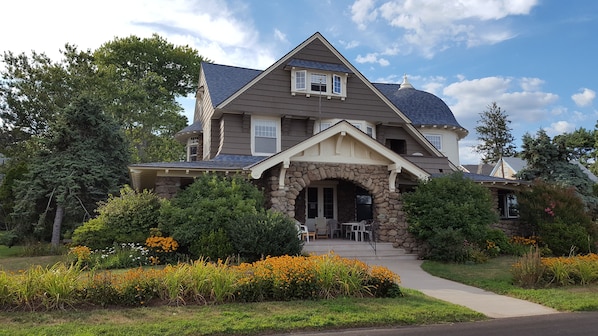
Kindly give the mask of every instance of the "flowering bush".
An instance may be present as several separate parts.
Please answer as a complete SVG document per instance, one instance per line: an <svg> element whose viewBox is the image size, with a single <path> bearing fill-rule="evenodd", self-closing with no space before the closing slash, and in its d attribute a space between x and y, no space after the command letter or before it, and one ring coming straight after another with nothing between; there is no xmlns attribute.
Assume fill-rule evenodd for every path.
<svg viewBox="0 0 598 336"><path fill-rule="evenodd" d="M211 263L201 260L188 264L169 265L162 269L153 268L149 269L139 268L131 269L124 273L93 270L87 273L76 267L66 267L62 263L46 269L38 267L16 274L0 272L0 310L12 310L16 309L39 310L61 309L84 306L88 307L117 305L122 306L140 306L162 304L184 305L190 303L202 304L232 301L250 301L334 298L340 296L361 296L392 297L402 295L398 286L400 278L388 269L380 266L369 267L361 261L345 259L331 254L322 256L298 257L287 256L268 258L251 264L247 263L233 266L221 261Z"/></svg>
<svg viewBox="0 0 598 336"><path fill-rule="evenodd" d="M68 253L69 257L76 259L74 260L75 264L79 265L80 266L87 266L91 258L92 251L86 246L76 246L71 248L70 248Z"/></svg>
<svg viewBox="0 0 598 336"><path fill-rule="evenodd" d="M152 265L157 265L161 263L168 263L176 261L176 252L179 246L177 241L170 237L152 236L147 238L145 242L145 246L150 250L152 255L149 256L149 260Z"/></svg>
<svg viewBox="0 0 598 336"><path fill-rule="evenodd" d="M113 269L137 267L150 265L149 255L150 251L145 247L136 243L122 243L120 244L115 244L111 247L104 249L94 250L92 254L96 267L102 269Z"/></svg>
<svg viewBox="0 0 598 336"><path fill-rule="evenodd" d="M146 247L150 248L159 253L166 253L175 252L178 248L178 243L171 237L152 236L147 238L145 243Z"/></svg>

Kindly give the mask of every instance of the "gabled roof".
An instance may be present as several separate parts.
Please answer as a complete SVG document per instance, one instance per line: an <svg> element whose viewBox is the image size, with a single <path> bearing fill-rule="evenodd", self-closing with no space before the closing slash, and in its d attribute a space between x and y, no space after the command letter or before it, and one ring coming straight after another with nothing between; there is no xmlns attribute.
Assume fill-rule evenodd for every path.
<svg viewBox="0 0 598 336"><path fill-rule="evenodd" d="M254 78L237 91L231 95L219 104L215 104L217 108L225 108L227 104L228 104L263 78L276 69L291 62L298 62L292 58L296 54L314 41L317 40L324 44L335 56L341 63L340 66L345 67L358 78L386 103L396 113L399 118L403 119L407 123L407 127L413 127L410 123L410 121L406 115L398 109L383 95L375 88L369 80L364 76L339 52L318 32L317 32L292 50ZM435 147L430 149L434 151ZM211 86L208 90L212 90Z"/></svg>
<svg viewBox="0 0 598 336"><path fill-rule="evenodd" d="M203 62L202 67L203 74L208 85L210 97L213 105L215 107L219 105L224 101L251 81L264 71L216 64Z"/></svg>
<svg viewBox="0 0 598 336"><path fill-rule="evenodd" d="M192 124L186 127L182 130L176 133L174 137L175 137L175 139L184 144L186 144L186 141L190 136L197 135L201 134L203 131L203 127L201 121L197 120Z"/></svg>
<svg viewBox="0 0 598 336"><path fill-rule="evenodd" d="M523 159L522 159L515 157L503 157L503 161L510 166L513 170L517 172L523 169L527 166L527 162Z"/></svg>
<svg viewBox="0 0 598 336"><path fill-rule="evenodd" d="M286 150L273 155L249 167L251 171L251 176L256 179L261 177L265 171L279 164L287 166L292 161L301 161L305 160L305 153L311 148L332 138L336 145L336 153L340 154L340 150L344 137L350 137L361 144L380 157L385 162L388 167L389 171L399 172L404 171L420 179L425 179L429 177L428 173L411 162L407 160L381 144L346 121L343 120L329 128L297 144ZM331 157L321 157L322 162L326 162L331 161ZM345 158L349 163L353 163L358 160L354 158Z"/></svg>
<svg viewBox="0 0 598 336"><path fill-rule="evenodd" d="M525 160L515 157L502 157L495 165L490 174L491 175L495 175L499 173L501 168L501 162L504 162L505 167L507 167L511 169L515 174L520 171L526 167L527 163Z"/></svg>
<svg viewBox="0 0 598 336"><path fill-rule="evenodd" d="M463 169L467 171L465 172L471 173L485 175L490 175L493 170L494 166L490 164L487 164L481 163L479 164L470 164L462 165Z"/></svg>

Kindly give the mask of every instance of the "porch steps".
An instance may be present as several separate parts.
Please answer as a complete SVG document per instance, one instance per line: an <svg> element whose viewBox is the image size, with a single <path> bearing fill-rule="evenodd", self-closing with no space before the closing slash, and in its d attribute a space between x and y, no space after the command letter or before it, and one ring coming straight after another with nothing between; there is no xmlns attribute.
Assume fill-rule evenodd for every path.
<svg viewBox="0 0 598 336"><path fill-rule="evenodd" d="M303 252L307 254L314 254L319 255L326 254L332 251L337 255L345 258L356 259L382 259L405 260L413 260L417 259L417 254L408 254L403 248L394 248L391 243L376 243L376 252L368 242L357 242L348 240L336 239L316 239L309 242L305 242L303 246Z"/></svg>

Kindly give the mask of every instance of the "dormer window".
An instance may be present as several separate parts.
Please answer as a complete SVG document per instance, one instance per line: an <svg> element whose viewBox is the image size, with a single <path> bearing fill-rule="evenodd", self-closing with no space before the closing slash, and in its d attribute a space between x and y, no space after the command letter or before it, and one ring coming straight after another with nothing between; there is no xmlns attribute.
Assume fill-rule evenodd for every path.
<svg viewBox="0 0 598 336"><path fill-rule="evenodd" d="M295 87L294 89L298 91L305 91L306 89L306 71L296 71L295 74Z"/></svg>
<svg viewBox="0 0 598 336"><path fill-rule="evenodd" d="M311 91L316 92L327 92L327 76L323 74L319 74L313 73L311 75Z"/></svg>
<svg viewBox="0 0 598 336"><path fill-rule="evenodd" d="M291 72L291 91L292 95L300 94L309 97L312 95L321 95L327 99L331 99L336 97L342 100L346 99L346 86L348 74L339 74L318 70L305 70L293 68Z"/></svg>
<svg viewBox="0 0 598 336"><path fill-rule="evenodd" d="M342 79L341 77L337 75L333 75L333 79L332 92L334 94L338 94L338 95L342 94Z"/></svg>

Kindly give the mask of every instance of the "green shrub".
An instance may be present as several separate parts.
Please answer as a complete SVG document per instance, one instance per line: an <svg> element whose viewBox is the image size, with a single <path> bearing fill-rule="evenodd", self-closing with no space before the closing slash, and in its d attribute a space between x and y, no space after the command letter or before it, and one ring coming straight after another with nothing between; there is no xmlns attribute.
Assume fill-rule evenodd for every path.
<svg viewBox="0 0 598 336"><path fill-rule="evenodd" d="M108 227L104 218L97 217L89 220L83 225L74 230L72 244L87 246L92 249L100 249L111 245L115 240L114 233Z"/></svg>
<svg viewBox="0 0 598 336"><path fill-rule="evenodd" d="M149 236L151 228L157 227L159 218L161 203L161 199L156 195L146 190L138 193L128 186L121 188L119 197L111 195L108 200L104 202L100 202L97 210L98 216L88 221L82 226L74 230L73 237L73 243L80 245L84 245L94 249L101 248L109 246L113 243L124 243L128 242L141 243Z"/></svg>
<svg viewBox="0 0 598 336"><path fill-rule="evenodd" d="M166 234L172 236L180 245L183 250L199 249L196 242L205 236L224 228L229 221L234 220L248 214L252 214L263 208L263 193L248 181L240 176L221 176L213 174L205 174L196 178L195 182L180 192L171 200L163 204L160 217L160 230Z"/></svg>
<svg viewBox="0 0 598 336"><path fill-rule="evenodd" d="M511 244L508 237L505 232L499 229L491 229L487 231L486 242L486 250L489 256L495 257L501 254L509 254L511 251Z"/></svg>
<svg viewBox="0 0 598 336"><path fill-rule="evenodd" d="M596 234L596 228L582 200L573 188L565 188L560 186L539 181L535 181L532 188L527 189L518 195L520 218L522 222L530 224L532 228L540 238L543 244L549 248L555 256L568 255L573 245L578 253L589 253L594 245Z"/></svg>
<svg viewBox="0 0 598 336"><path fill-rule="evenodd" d="M593 240L583 226L572 223L565 224L559 219L554 220L556 221L540 223L539 228L539 232L543 241L554 255L559 256L563 256L580 253L586 254L590 251Z"/></svg>
<svg viewBox="0 0 598 336"><path fill-rule="evenodd" d="M289 217L281 213L269 211L262 211L254 214L247 214L235 220L231 220L228 224L227 227L231 241L235 250L240 256L244 260L251 262L259 260L267 256L296 255L300 254L302 249L302 244L297 235L297 230L293 220Z"/></svg>
<svg viewBox="0 0 598 336"><path fill-rule="evenodd" d="M218 229L201 235L197 241L192 243L189 252L192 259L205 258L213 261L224 260L233 255L235 251L231 242L226 232L222 227Z"/></svg>
<svg viewBox="0 0 598 336"><path fill-rule="evenodd" d="M474 246L479 249L486 244L485 240L488 234L489 225L498 221L498 217L495 211L495 204L488 189L464 177L462 173L457 172L452 174L420 182L414 191L403 195L403 208L406 214L410 232L418 239L424 242L428 246L427 257L434 260L460 262L467 261L472 254L471 251Z"/></svg>

